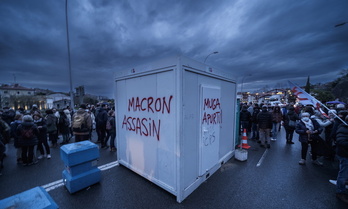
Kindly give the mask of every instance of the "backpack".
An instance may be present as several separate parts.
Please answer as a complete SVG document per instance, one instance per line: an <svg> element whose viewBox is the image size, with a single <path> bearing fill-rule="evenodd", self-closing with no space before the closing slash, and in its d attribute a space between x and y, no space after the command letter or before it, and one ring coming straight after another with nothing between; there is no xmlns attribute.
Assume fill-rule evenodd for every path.
<svg viewBox="0 0 348 209"><path fill-rule="evenodd" d="M26 140L30 140L34 138L35 136L32 128L26 129L23 128L21 132L21 134L22 138Z"/></svg>
<svg viewBox="0 0 348 209"><path fill-rule="evenodd" d="M75 114L73 118L72 125L72 127L74 131L86 131L88 130L85 124L85 114Z"/></svg>
<svg viewBox="0 0 348 209"><path fill-rule="evenodd" d="M106 124L106 130L111 130L112 129L111 120L114 118L110 117L109 117Z"/></svg>

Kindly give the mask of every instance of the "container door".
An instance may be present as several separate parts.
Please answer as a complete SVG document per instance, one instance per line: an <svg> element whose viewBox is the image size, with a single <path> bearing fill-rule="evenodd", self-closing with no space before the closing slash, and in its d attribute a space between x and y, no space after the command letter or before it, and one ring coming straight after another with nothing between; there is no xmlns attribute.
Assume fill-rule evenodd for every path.
<svg viewBox="0 0 348 209"><path fill-rule="evenodd" d="M222 114L220 102L221 90L219 87L206 86L202 85L201 88L201 120L200 124L201 128L200 147L200 175L203 175L215 165L218 163L219 157L219 149L220 129L220 125L222 122Z"/></svg>

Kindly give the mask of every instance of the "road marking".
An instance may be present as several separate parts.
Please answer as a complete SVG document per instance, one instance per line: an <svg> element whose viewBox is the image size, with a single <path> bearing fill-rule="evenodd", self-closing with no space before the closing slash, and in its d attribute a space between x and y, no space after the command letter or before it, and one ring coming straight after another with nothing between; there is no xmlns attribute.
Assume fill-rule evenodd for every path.
<svg viewBox="0 0 348 209"><path fill-rule="evenodd" d="M259 161L256 166L257 167L261 166L262 163L267 154L269 149L266 149Z"/></svg>
<svg viewBox="0 0 348 209"><path fill-rule="evenodd" d="M47 191L47 192L55 189L64 185L63 179L62 179L55 181L45 185L41 186L42 187ZM98 168L102 171L104 171L119 165L118 161L113 161L113 162L103 165L99 166Z"/></svg>

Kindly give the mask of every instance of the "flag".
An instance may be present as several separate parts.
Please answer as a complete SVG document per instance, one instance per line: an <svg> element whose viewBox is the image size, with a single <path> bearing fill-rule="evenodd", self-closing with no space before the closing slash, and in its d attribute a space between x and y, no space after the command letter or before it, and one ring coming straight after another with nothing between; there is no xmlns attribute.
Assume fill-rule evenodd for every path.
<svg viewBox="0 0 348 209"><path fill-rule="evenodd" d="M328 118L329 118L327 114L321 109L321 105L323 105L323 104L305 91L295 84L294 84L290 81L288 81L290 86L290 88L291 90L300 102L301 104L306 105L313 105L317 110L321 112L321 114Z"/></svg>

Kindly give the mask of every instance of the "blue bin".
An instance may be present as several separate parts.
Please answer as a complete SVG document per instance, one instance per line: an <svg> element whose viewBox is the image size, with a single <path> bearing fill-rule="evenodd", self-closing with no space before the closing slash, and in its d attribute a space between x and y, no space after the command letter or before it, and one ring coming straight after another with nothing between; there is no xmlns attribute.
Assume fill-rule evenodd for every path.
<svg viewBox="0 0 348 209"><path fill-rule="evenodd" d="M74 193L87 187L97 183L100 182L101 178L101 173L100 169L96 168L95 168L91 170L80 174L75 176L73 176L66 170L65 169L62 173L63 177L63 181L66 187L70 193Z"/></svg>
<svg viewBox="0 0 348 209"><path fill-rule="evenodd" d="M86 162L76 165L69 167L71 166L65 166L66 171L72 176L75 176L91 170L97 168L97 160L93 160L93 161Z"/></svg>
<svg viewBox="0 0 348 209"><path fill-rule="evenodd" d="M55 209L59 208L58 206L44 188L40 187L35 187L35 188L28 190L10 197L0 200L0 209L9 209L7 208L24 209L32 208L39 209Z"/></svg>
<svg viewBox="0 0 348 209"><path fill-rule="evenodd" d="M99 150L97 145L89 141L80 141L82 142L78 142L65 145L60 148L60 152L61 158L65 165L70 167L83 163L95 160L99 158Z"/></svg>

